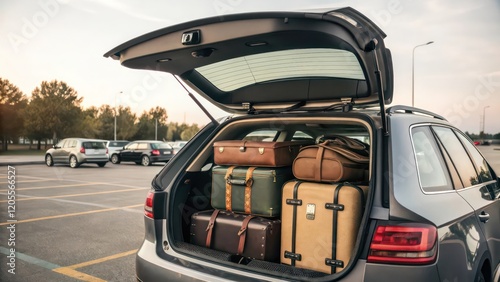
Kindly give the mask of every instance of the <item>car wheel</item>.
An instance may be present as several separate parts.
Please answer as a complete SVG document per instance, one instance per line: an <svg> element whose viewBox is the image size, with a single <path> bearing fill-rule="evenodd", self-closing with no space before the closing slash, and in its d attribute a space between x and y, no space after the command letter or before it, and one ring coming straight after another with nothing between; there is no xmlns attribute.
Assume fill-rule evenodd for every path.
<svg viewBox="0 0 500 282"><path fill-rule="evenodd" d="M71 157L70 155L69 163L71 168L76 168L81 164L79 164L77 159L76 156L72 155Z"/></svg>
<svg viewBox="0 0 500 282"><path fill-rule="evenodd" d="M118 155L117 154L113 154L111 158L111 162L114 164L118 164L120 163L120 159Z"/></svg>
<svg viewBox="0 0 500 282"><path fill-rule="evenodd" d="M475 278L474 281L477 282L486 282L486 280L482 271L481 271L477 273Z"/></svg>
<svg viewBox="0 0 500 282"><path fill-rule="evenodd" d="M146 155L142 156L141 160L141 164L144 166L149 166L151 165L150 160L151 159L147 156Z"/></svg>
<svg viewBox="0 0 500 282"><path fill-rule="evenodd" d="M96 164L100 167L104 167L106 164L106 162L101 162Z"/></svg>
<svg viewBox="0 0 500 282"><path fill-rule="evenodd" d="M48 153L45 157L45 161L46 165L50 167L54 165L53 159L51 155L49 154Z"/></svg>

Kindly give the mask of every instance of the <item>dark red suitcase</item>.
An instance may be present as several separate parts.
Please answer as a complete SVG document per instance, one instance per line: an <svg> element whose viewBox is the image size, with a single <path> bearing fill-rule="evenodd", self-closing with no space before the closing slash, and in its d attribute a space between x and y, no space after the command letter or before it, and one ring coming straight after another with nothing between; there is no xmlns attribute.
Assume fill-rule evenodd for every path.
<svg viewBox="0 0 500 282"><path fill-rule="evenodd" d="M280 257L281 220L277 219L269 219L256 216L239 214L227 211L217 210L210 210L194 213L191 218L190 237L192 244L203 246L220 251L255 259L278 262Z"/></svg>

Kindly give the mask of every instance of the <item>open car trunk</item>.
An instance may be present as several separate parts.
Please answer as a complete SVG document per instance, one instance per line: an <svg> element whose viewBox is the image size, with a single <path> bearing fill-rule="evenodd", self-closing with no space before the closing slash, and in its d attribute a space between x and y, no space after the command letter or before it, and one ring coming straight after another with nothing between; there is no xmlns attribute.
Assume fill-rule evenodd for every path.
<svg viewBox="0 0 500 282"><path fill-rule="evenodd" d="M196 138L186 145L190 149L175 156L156 179L156 189L165 195L153 219L166 219L166 226L161 228L161 237L156 231L156 241L162 240L163 248L173 245L175 259L189 266L194 264L219 277L220 268L255 274L257 281L269 276L293 279L345 275L361 255L362 233L367 225L372 196L370 177L373 168L375 136L379 130L386 134L385 103L391 103L393 94L393 74L391 54L384 44L385 33L365 16L350 7L341 9L309 12L262 12L228 15L197 20L161 29L128 41L104 54L129 68L155 70L172 73L188 92L192 90L218 107L239 117L220 124L211 116L213 133ZM333 150L330 145L344 140L347 153ZM274 161L259 163L270 153L277 156ZM288 146L288 154L277 149L284 143ZM365 109L377 105L380 111L372 112Z"/></svg>
<svg viewBox="0 0 500 282"><path fill-rule="evenodd" d="M365 114L356 114L351 112L348 116L341 113L310 116L298 115L276 116L263 116L248 118L236 118L221 125L212 137L186 165L184 170L166 191L168 195L167 226L166 230L170 243L176 251L203 261L208 261L216 265L224 265L274 276L301 279L326 276L334 274L342 275L348 272L354 265L355 258L359 258L363 243L361 233L366 227L369 208L372 196L370 192L370 174L372 163L372 152L371 148L375 126L373 120ZM294 142L304 147L320 143L339 136L349 137L360 141L365 144L370 159L363 174L357 174L338 181L311 181L297 179L294 174L301 176L301 172L293 170L293 174L281 173L287 170L292 171L293 166L277 167L259 167L254 172L254 184L251 188L254 194L259 188L276 189L281 207L272 214L254 215L248 230L253 233L252 228L271 228L271 234L263 235L268 237L257 238L249 233L245 243L246 253L238 254L235 246L232 252L230 244L237 245L239 239L238 232L239 226L234 219L246 217L245 211L234 212L232 218L224 213L225 208L217 205L213 198L219 196L216 192L217 178L221 179L225 176L217 175L223 167L214 163L214 155L219 153L220 148L213 148L216 143L225 140L238 140L250 142ZM339 203L342 207L333 218L334 211L324 206L334 202L332 191L339 186L351 186L360 187L361 194L357 193L358 188L349 187L344 190L353 190L354 198L341 194ZM292 206L286 207L288 198L294 197L286 194L286 186L295 186L300 181L299 197L303 202L294 213ZM214 208L220 209L221 222L216 221L213 228L212 243L206 246L208 219L213 213ZM257 187L264 182L258 182L259 174L265 174L267 170L274 176L274 183L278 182L279 187ZM303 253L301 260L292 260L284 256L291 252L292 236L296 255L313 249L312 258ZM264 244L266 252L271 248L274 253L269 256L255 254L252 249L260 250ZM157 186L167 186L170 182L161 183L162 175L167 173L167 168L159 176ZM224 225L223 219L238 226L235 231ZM252 206L268 200L264 198L252 198ZM332 241L336 248L332 262L324 259L332 259ZM221 239L213 236L224 236L223 242L213 242ZM245 185L239 186L235 184L236 189L245 189ZM247 169L243 164L234 169ZM297 225L295 230L290 229L291 225ZM245 179L245 175L234 177ZM285 175L285 179L280 179L280 175ZM205 221L200 221L200 217L205 217ZM326 221L326 226L318 221ZM332 229L332 222L337 226Z"/></svg>

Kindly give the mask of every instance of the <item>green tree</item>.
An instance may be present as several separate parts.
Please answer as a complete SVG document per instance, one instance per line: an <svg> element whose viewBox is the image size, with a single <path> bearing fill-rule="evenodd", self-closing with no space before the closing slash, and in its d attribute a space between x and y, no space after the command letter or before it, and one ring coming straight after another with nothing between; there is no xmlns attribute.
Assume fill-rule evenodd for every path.
<svg viewBox="0 0 500 282"><path fill-rule="evenodd" d="M197 124L193 124L182 131L181 136L181 140L188 140L192 138L200 129Z"/></svg>
<svg viewBox="0 0 500 282"><path fill-rule="evenodd" d="M10 83L7 79L0 78L0 135L2 143L2 150L5 151L8 149L8 144L10 141L17 142L18 138L22 132L24 121L23 111L27 104L26 96L14 85Z"/></svg>
<svg viewBox="0 0 500 282"><path fill-rule="evenodd" d="M114 140L114 109L112 108L108 105L102 105L98 110L98 117L99 133L98 138L108 140Z"/></svg>
<svg viewBox="0 0 500 282"><path fill-rule="evenodd" d="M100 138L101 132L101 120L97 117L99 117L99 110L96 106L92 106L87 109L83 110L80 124L79 135L86 138Z"/></svg>
<svg viewBox="0 0 500 282"><path fill-rule="evenodd" d="M50 82L43 81L40 87L36 87L32 94L31 99L27 107L25 121L26 135L31 139L38 140L38 149L40 149L40 140L45 139L52 138L54 142L61 138L77 133L78 123L82 111L80 105L83 99L78 97L78 93L64 82L54 80Z"/></svg>
<svg viewBox="0 0 500 282"><path fill-rule="evenodd" d="M185 129L186 128L181 128L181 124L180 126L177 122L170 122L167 127L167 132L166 139L169 141L181 140L181 134L183 129Z"/></svg>
<svg viewBox="0 0 500 282"><path fill-rule="evenodd" d="M135 123L137 119L136 115L131 111L130 107L119 106L118 110L117 121L117 129L116 127L117 135L117 140L130 140L135 135L137 131L137 127Z"/></svg>
<svg viewBox="0 0 500 282"><path fill-rule="evenodd" d="M168 117L165 109L157 106L157 107L150 109L148 112L144 111L140 117L137 126L137 131L135 135L134 134L134 139L155 139L155 134L158 140L162 140L166 137L167 133L167 127L166 122Z"/></svg>

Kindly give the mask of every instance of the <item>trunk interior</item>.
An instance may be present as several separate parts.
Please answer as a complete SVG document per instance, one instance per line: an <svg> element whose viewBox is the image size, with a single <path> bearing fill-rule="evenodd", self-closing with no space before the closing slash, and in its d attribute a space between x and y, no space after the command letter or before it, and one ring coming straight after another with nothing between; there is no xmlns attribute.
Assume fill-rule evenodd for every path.
<svg viewBox="0 0 500 282"><path fill-rule="evenodd" d="M290 277L302 279L321 277L350 270L354 257L359 256L361 245L360 230L366 225L371 194L372 149L370 147L373 137L374 125L367 116L353 118L352 113L348 116L327 117L247 118L227 122L187 165L185 172L176 179L170 191L167 230L171 243L176 250L201 259L236 268L264 273L278 277ZM279 204L269 214L245 210L238 211L234 198L238 192L230 189L236 188L244 191L249 185L245 175L238 177L236 172L251 167L243 163L235 167L231 175L243 181L230 184L225 173L231 165L220 165L215 163L215 154L227 149L214 148L214 142L230 140L269 142L282 142L291 141L300 144L302 155L305 147L321 144L340 136L348 137L359 141L366 146L367 160L363 166L350 160L340 159L344 167L338 168L335 160L322 166L320 175L325 178L331 169L340 170L341 176L340 181L305 179L309 170L315 173L311 162L300 163L294 157L296 167L257 167L253 172L252 185L247 192L260 197L251 199L251 209L275 196L262 196L259 185L267 186L258 179L268 171L270 175L269 186L263 190L275 189ZM254 215L244 232L240 231L241 222L249 214ZM210 231L208 227L214 208L220 210ZM240 250L241 233L248 233L243 242L244 252ZM242 206L251 197L242 192L241 197L249 197L241 201ZM324 153L319 159L328 159ZM232 196L227 194L228 190L233 191ZM222 207L215 197L222 201ZM232 208L233 212L224 211Z"/></svg>

